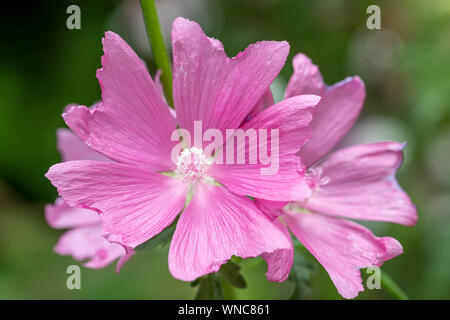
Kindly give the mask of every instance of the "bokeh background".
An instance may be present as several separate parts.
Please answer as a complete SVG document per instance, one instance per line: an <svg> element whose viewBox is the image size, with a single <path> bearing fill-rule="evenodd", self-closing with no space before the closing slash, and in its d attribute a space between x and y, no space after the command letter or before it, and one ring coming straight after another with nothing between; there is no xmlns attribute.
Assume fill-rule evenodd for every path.
<svg viewBox="0 0 450 320"><path fill-rule="evenodd" d="M397 177L418 207L419 221L413 228L384 223L367 223L378 236L387 235L396 237L404 246L404 254L382 266L413 299L450 299L450 2L446 0L355 1L351 0L278 1L274 0L160 0L158 6L165 34L169 40L171 22L176 16L184 16L198 21L208 34L222 41L229 56L235 55L249 44L261 40L287 40L291 46L289 61L272 87L279 100L292 71L291 58L297 52L306 53L320 68L326 82L331 84L351 75L360 75L367 85L367 98L362 116L343 144L379 141L389 139L409 142L406 152L406 159ZM49 166L61 160L55 148L55 129L65 126L60 115L65 105L73 102L89 105L100 99L100 90L95 75L102 54L101 39L106 30L112 30L120 34L147 62L151 73L155 70L137 1L58 1L54 0L2 5L0 26L0 299L167 299L192 298L196 292L189 285L171 277L167 265L167 247L134 256L123 268L120 275L116 274L114 265L102 270L82 269L82 289L69 291L66 287L66 266L79 263L70 258L57 256L52 249L62 232L49 228L44 220L43 205L54 201L57 193L43 175ZM288 297L292 288L290 283L276 284L267 282L264 276L265 266L261 265L245 273L249 289L236 291L236 298L257 299L282 299ZM325 271L319 266L313 277L313 298L328 299L340 298ZM66 25L66 9L72 3L81 7L81 30L67 30ZM381 7L381 30L367 30L366 25L366 9L372 3ZM366 290L357 299L383 299L391 297L382 290Z"/></svg>

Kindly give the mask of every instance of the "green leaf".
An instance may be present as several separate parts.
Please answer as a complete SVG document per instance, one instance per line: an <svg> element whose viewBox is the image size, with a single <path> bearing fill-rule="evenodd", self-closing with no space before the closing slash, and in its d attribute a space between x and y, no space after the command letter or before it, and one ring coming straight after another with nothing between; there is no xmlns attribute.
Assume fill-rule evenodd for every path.
<svg viewBox="0 0 450 320"><path fill-rule="evenodd" d="M288 279L294 284L294 288L289 300L302 300L307 299L310 295L312 291L310 280L311 276L316 270L316 265L307 257L301 251L296 248L295 251L294 262Z"/></svg>
<svg viewBox="0 0 450 320"><path fill-rule="evenodd" d="M166 228L161 232L147 241L135 248L135 251L139 252L143 252L151 250L158 246L165 247L171 240L176 227L177 220L175 220L171 225Z"/></svg>
<svg viewBox="0 0 450 320"><path fill-rule="evenodd" d="M247 287L247 285L243 276L239 272L241 268L230 260L228 263L222 265L219 271L219 274L224 278L232 285L237 288L238 288L242 289Z"/></svg>
<svg viewBox="0 0 450 320"><path fill-rule="evenodd" d="M201 278L200 285L196 295L195 300L223 300L224 298L223 286L221 280L217 274L210 274Z"/></svg>
<svg viewBox="0 0 450 320"><path fill-rule="evenodd" d="M198 278L190 283L191 288L192 287L195 287L199 285L202 279L200 276L199 278Z"/></svg>

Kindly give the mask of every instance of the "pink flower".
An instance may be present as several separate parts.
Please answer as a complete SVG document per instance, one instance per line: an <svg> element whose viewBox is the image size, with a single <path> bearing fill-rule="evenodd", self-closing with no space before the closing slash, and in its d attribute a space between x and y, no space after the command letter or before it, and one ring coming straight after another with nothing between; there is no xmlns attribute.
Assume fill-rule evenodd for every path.
<svg viewBox="0 0 450 320"><path fill-rule="evenodd" d="M313 133L312 139L300 150L299 155L308 168L307 175L309 185L312 190L311 196L304 200L288 203L257 200L258 207L272 219L280 218L307 249L311 252L327 271L341 295L346 298L354 298L363 288L359 269L371 266L381 266L383 262L402 253L402 248L398 241L389 237L377 238L371 231L356 223L342 218L383 221L409 225L415 224L417 217L416 209L405 192L397 184L395 174L402 161L402 151L405 145L397 142L384 142L353 146L329 153L350 129L359 115L365 96L364 84L358 77L348 78L330 87L326 86L318 69L305 55L299 54L293 59L294 73L287 86L285 98L303 94L316 94L323 97L315 109L311 126ZM268 276L273 276L278 278L287 277L292 263L293 249L263 255L269 266ZM288 232L279 220L276 225Z"/></svg>
<svg viewBox="0 0 450 320"><path fill-rule="evenodd" d="M179 17L174 23L172 32L173 54L175 119L164 102L143 63L128 45L116 34L107 32L103 41L102 69L97 72L102 91L102 103L92 110L82 106L74 107L63 115L67 124L86 144L114 161L108 162L82 160L66 162L52 166L46 176L57 188L59 193L71 207L94 209L99 213L106 239L134 248L156 235L173 222L181 212L169 250L169 268L173 276L189 282L205 274L218 271L221 265L233 256L252 257L289 248L291 240L265 216L247 196L251 196L273 201L301 201L310 195L310 190L304 178L305 170L296 152L311 136L309 125L313 108L321 98L314 95L295 96L268 108L246 122L249 112L258 105L284 64L289 50L287 42L264 41L249 46L245 51L230 59L226 55L220 42L206 36L197 24ZM279 129L279 169L277 175L261 175L262 161L253 164L213 164L201 146L186 148L179 155L175 164L171 159L171 152L176 144L170 138L178 126L193 134L195 121L201 121L203 131L215 129L222 133L229 129ZM237 154L249 155L246 145L236 147Z"/></svg>
<svg viewBox="0 0 450 320"><path fill-rule="evenodd" d="M59 197L53 205L47 205L45 209L45 216L48 223L52 228L59 229L71 229L62 235L54 249L57 254L64 255L70 255L75 259L80 261L90 259L84 265L87 267L96 269L105 267L118 258L117 273L120 268L133 254L132 250L127 250L120 244L108 242L102 235L101 228L101 222L96 212L87 209L79 208L71 208ZM57 140L58 148L64 161L88 159L92 160L109 161L107 158L89 148L75 135L69 129L59 129L57 132Z"/></svg>

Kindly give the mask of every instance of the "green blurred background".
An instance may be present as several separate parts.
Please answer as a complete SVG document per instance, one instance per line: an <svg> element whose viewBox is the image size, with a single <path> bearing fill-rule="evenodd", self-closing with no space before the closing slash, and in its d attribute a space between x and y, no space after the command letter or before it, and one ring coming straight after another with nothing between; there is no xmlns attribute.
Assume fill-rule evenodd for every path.
<svg viewBox="0 0 450 320"><path fill-rule="evenodd" d="M399 181L418 206L419 222L414 228L384 223L366 223L378 236L389 235L398 239L404 246L404 254L382 266L413 299L450 299L450 2L446 0L355 1L351 0L278 1L274 0L161 0L158 4L163 27L168 40L171 23L176 16L184 16L199 22L208 34L222 41L229 56L234 55L251 43L261 40L287 40L291 46L289 60L273 87L275 97L279 99L292 71L291 58L297 52L306 53L320 68L326 82L331 84L351 75L360 75L367 85L367 98L362 116L343 144L379 141L389 139L409 142L405 162L398 175ZM42 208L57 197L56 191L43 176L49 166L61 160L55 148L55 130L64 125L61 115L64 105L74 102L90 105L101 98L95 70L100 67L101 39L106 29L117 32L146 60L152 75L155 71L137 1L54 1L2 5L0 24L1 43L0 64L0 299L119 299L171 299L192 298L195 292L189 285L171 277L167 265L167 248L136 255L116 275L113 264L104 270L82 269L82 290L66 289L66 266L79 263L70 258L57 256L52 249L62 231L53 230L46 225ZM290 283L277 284L266 282L264 275L266 266L262 265L245 273L249 289L235 291L237 298L256 299L282 299L288 297L292 288ZM340 298L325 271L320 265L313 278L313 298L328 299ZM81 7L81 30L67 30L66 25L66 9L71 3ZM367 30L366 25L366 9L372 3L381 7L381 30ZM357 299L382 299L391 297L381 290L366 290Z"/></svg>

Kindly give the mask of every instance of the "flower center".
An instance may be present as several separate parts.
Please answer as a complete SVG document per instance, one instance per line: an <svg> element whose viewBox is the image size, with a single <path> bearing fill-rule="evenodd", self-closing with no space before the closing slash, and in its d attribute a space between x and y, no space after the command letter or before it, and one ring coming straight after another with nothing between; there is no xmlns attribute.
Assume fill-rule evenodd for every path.
<svg viewBox="0 0 450 320"><path fill-rule="evenodd" d="M320 188L320 187L329 183L330 182L330 178L326 176L323 175L323 169L320 167L315 167L308 169L306 175L306 179L308 184L311 189L316 190Z"/></svg>
<svg viewBox="0 0 450 320"><path fill-rule="evenodd" d="M207 158L203 152L201 148L192 147L183 150L178 157L177 162L177 166L176 173L181 176L184 181L197 181L201 180L206 177L207 170L213 162L212 159Z"/></svg>

